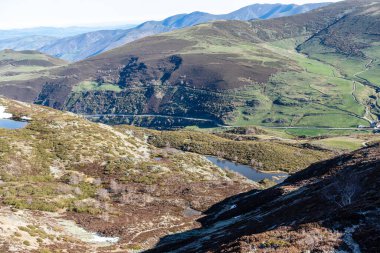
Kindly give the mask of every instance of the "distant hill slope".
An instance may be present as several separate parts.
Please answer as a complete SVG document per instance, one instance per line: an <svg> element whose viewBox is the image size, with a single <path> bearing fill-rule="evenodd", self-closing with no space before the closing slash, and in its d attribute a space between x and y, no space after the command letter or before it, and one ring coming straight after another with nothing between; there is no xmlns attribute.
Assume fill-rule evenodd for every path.
<svg viewBox="0 0 380 253"><path fill-rule="evenodd" d="M56 68L67 64L64 60L58 59L39 52L30 50L19 51L9 50L0 51L0 92L10 94L17 99L21 99L27 96L36 96L44 84L42 81L37 86L37 90L29 86L24 87L18 85L19 82L24 83L31 79L41 78L50 75L50 71Z"/></svg>
<svg viewBox="0 0 380 253"><path fill-rule="evenodd" d="M103 31L121 29L129 29L135 26L133 25L125 25L121 26L101 27L69 27L65 28L43 27L20 29L0 30L0 50L10 49L19 51L20 50L38 50L45 46L54 44L57 41L67 37L75 36L80 34L103 30Z"/></svg>
<svg viewBox="0 0 380 253"><path fill-rule="evenodd" d="M303 14L273 19L244 22L240 21L216 21L160 35L148 37L82 61L52 71L51 76L17 83L17 87L35 87L36 93L24 95L23 100L84 114L125 115L116 121L105 118L107 122L131 123L129 115L158 115L166 118L155 121L155 125L172 124L174 120L207 119L217 124L279 126L286 127L354 127L360 125L368 126L379 117L378 97L380 78L378 70L380 60L378 39L379 16L374 14L380 10L380 2L360 0L340 2ZM7 90L1 89L2 95L15 96ZM186 126L199 123L186 122ZM140 122L144 125L150 122Z"/></svg>
<svg viewBox="0 0 380 253"><path fill-rule="evenodd" d="M329 3L312 4L298 5L292 4L288 5L280 4L256 4L242 8L229 14L221 15L213 15L208 13L196 12L189 14L182 14L170 17L162 21L150 21L140 25L135 28L124 30L97 31L86 33L71 37L62 39L46 45L40 48L39 51L70 61L78 61L93 56L135 40L148 36L161 33L192 26L202 23L218 20L239 20L266 19L287 16L302 13L327 5Z"/></svg>
<svg viewBox="0 0 380 253"><path fill-rule="evenodd" d="M136 25L122 25L120 26L94 27L40 27L30 28L16 29L0 30L0 40L15 38L29 37L38 36L45 36L59 38L78 35L81 34L94 31L103 30L127 29L129 29Z"/></svg>
<svg viewBox="0 0 380 253"><path fill-rule="evenodd" d="M380 185L380 147L378 143L370 147L326 161L315 164L304 170L290 177L282 184L263 191L254 190L228 199L214 206L206 212L207 216L199 220L204 224L202 228L167 236L161 240L155 249L146 252L249 252L302 252L306 251L319 252L333 252L337 251L352 252L374 252L378 250L380 235L379 223L380 219L380 197L378 189Z"/></svg>
<svg viewBox="0 0 380 253"><path fill-rule="evenodd" d="M23 50L35 50L40 48L48 44L50 44L57 40L59 38L48 36L32 35L34 36L26 36L22 37L10 38L2 40L0 40L0 50L10 49L18 51Z"/></svg>
<svg viewBox="0 0 380 253"><path fill-rule="evenodd" d="M293 4L255 4L245 7L231 13L224 15L219 15L219 18L227 20L241 20L262 19L266 19L282 17L294 15L304 13L327 5L331 3L314 3L310 4L299 5Z"/></svg>
<svg viewBox="0 0 380 253"><path fill-rule="evenodd" d="M66 64L65 60L58 59L48 55L41 53L37 51L29 50L17 51L9 49L0 51L0 65L3 66L7 64L14 66L60 66Z"/></svg>

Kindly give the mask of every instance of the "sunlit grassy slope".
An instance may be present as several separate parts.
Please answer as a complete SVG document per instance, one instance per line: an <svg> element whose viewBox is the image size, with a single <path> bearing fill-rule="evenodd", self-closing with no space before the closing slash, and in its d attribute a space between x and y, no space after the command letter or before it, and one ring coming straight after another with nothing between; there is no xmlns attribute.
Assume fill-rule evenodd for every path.
<svg viewBox="0 0 380 253"><path fill-rule="evenodd" d="M223 55L236 61L242 60L248 64L260 64L261 66L274 67L280 71L270 77L269 82L258 85L254 81L250 86L249 81L244 87L230 91L227 95L232 100L241 102L227 121L228 124L239 126L259 125L268 126L300 126L331 127L356 127L360 125L369 126L369 122L378 118L373 114L377 108L369 109L371 104L376 104L376 92L368 83L375 85L379 84L380 78L378 60L380 49L375 45L365 50L367 57L348 56L332 52L324 53L319 44L308 48L307 52L299 52L295 49L308 38L303 36L286 39L260 43L253 43L227 32L223 32L216 24L205 24L193 28L168 34L168 36L189 41L193 44L181 50L180 54L208 54ZM240 28L244 25L233 24ZM253 101L254 105L249 104L249 101Z"/></svg>
<svg viewBox="0 0 380 253"><path fill-rule="evenodd" d="M0 82L19 81L26 80L42 76L47 75L49 70L56 67L65 65L67 63L65 61L58 59L52 57L35 51L24 51L4 50L0 52Z"/></svg>
<svg viewBox="0 0 380 253"><path fill-rule="evenodd" d="M56 108L80 113L107 114L149 114L212 120L217 125L247 126L252 125L284 127L355 128L359 126L370 126L371 121L377 121L380 115L379 98L379 66L380 44L378 40L380 3L364 0L335 3L310 13L263 21L257 20L247 22L233 21L217 21L142 39L77 63L53 71L43 79L37 78L31 80L30 75L17 78L29 81L11 83L22 90L34 85L36 93L23 92L25 101L32 101ZM0 89L1 93L17 99L18 90ZM5 79L14 79L13 75L6 75ZM166 121L162 124L166 126L171 123Z"/></svg>

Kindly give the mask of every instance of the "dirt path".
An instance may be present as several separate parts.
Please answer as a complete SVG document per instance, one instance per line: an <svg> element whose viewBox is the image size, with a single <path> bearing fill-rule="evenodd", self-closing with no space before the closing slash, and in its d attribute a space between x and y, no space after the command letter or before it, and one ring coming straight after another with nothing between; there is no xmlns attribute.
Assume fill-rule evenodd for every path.
<svg viewBox="0 0 380 253"><path fill-rule="evenodd" d="M363 104L359 102L354 93L355 93L356 89L356 81L353 81L353 88L352 95L355 101L359 104L363 105L365 108L365 112L362 118L370 123L374 122L373 121L373 117L372 119L370 105L366 104ZM365 69L354 74L353 73L353 77L360 79L362 79L359 75L369 70L374 61L374 59L370 59L370 61L365 65ZM361 84L365 86L367 85L364 83L359 83ZM371 86L369 86L372 88L375 88Z"/></svg>
<svg viewBox="0 0 380 253"><path fill-rule="evenodd" d="M354 100L359 104L360 104L360 103L355 95L356 89L356 81L353 81L352 93L351 93Z"/></svg>
<svg viewBox="0 0 380 253"><path fill-rule="evenodd" d="M361 118L367 121L371 124L373 120L370 115L370 109L369 105L365 104L367 105L362 104L357 98L355 94L356 90L356 81L353 81L352 93L351 93L353 98L357 104L358 103L359 105L363 105L365 108L364 116Z"/></svg>
<svg viewBox="0 0 380 253"><path fill-rule="evenodd" d="M361 78L357 76L369 70L371 66L374 61L374 59L370 59L370 62L365 65L365 69L354 74L352 75L355 77L360 79Z"/></svg>

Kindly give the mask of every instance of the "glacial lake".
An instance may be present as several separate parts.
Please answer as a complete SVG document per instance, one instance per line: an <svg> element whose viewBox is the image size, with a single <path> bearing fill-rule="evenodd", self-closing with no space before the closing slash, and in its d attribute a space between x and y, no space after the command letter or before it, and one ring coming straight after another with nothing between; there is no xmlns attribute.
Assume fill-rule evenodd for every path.
<svg viewBox="0 0 380 253"><path fill-rule="evenodd" d="M24 128L28 123L29 122L22 121L18 121L7 119L0 119L0 128L11 129L17 129Z"/></svg>
<svg viewBox="0 0 380 253"><path fill-rule="evenodd" d="M220 159L216 157L210 156L206 156L207 159L214 164L219 167L223 169L230 169L228 170L234 171L244 176L253 181L259 182L260 181L264 179L268 179L273 181L277 183L281 183L282 182L289 176L287 173L277 172L268 172L270 173L265 172L265 173L251 167L247 165L244 165L233 162L226 160Z"/></svg>

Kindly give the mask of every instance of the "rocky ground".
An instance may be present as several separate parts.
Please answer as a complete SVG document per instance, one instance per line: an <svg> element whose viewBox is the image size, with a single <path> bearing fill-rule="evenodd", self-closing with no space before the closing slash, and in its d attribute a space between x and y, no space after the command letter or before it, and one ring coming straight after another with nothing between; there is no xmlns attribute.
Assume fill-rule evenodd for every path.
<svg viewBox="0 0 380 253"><path fill-rule="evenodd" d="M258 186L233 173L229 173L213 165L201 156L169 148L159 149L148 144L144 138L136 138L132 131L115 129L109 126L93 123L73 114L56 111L48 108L2 99L0 105L16 119L23 117L31 118L27 126L21 129L0 129L0 220L2 231L0 235L1 250L5 252L78 252L79 248L82 252L131 252L152 247L158 242L160 238L169 234L191 229L201 226L196 220L212 205L230 196L249 190Z"/></svg>
<svg viewBox="0 0 380 253"><path fill-rule="evenodd" d="M0 98L0 104L14 119L27 118L31 119L24 129L0 129L0 252L137 252L149 249L154 252L299 252L308 250L322 252L338 250L353 251L359 248L364 252L376 252L379 235L379 161L380 145L375 143L363 149L312 165L308 168L291 176L284 183L265 190L260 190L260 185L248 181L237 175L214 166L201 156L168 147L159 148L151 146L143 131L135 132L133 128L117 128L90 122L74 114L61 112L48 108Z"/></svg>

